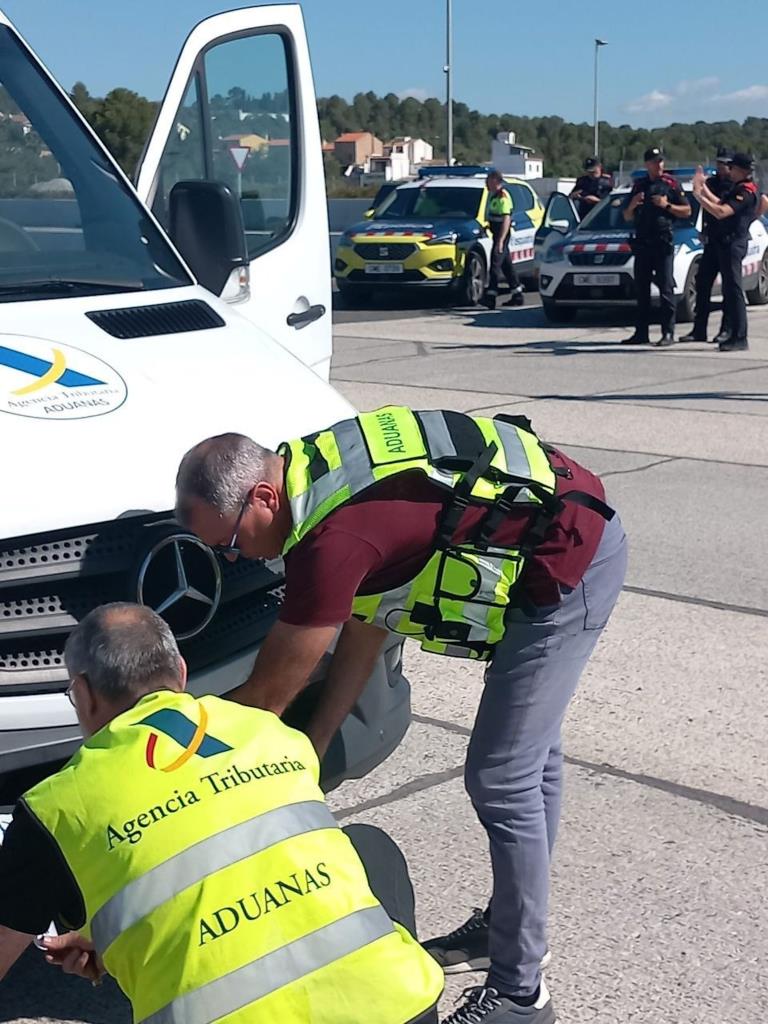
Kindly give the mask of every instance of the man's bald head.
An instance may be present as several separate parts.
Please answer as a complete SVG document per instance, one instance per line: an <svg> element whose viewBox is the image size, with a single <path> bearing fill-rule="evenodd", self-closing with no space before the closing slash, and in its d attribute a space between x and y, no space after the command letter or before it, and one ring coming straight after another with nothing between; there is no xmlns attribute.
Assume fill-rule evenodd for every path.
<svg viewBox="0 0 768 1024"><path fill-rule="evenodd" d="M209 506L222 516L236 514L250 490L257 484L263 482L277 483L281 478L282 460L272 451L256 443L245 435L234 433L227 433L206 439L188 451L182 459L176 479L177 501L177 516L182 523L188 521L188 509L197 501Z"/></svg>

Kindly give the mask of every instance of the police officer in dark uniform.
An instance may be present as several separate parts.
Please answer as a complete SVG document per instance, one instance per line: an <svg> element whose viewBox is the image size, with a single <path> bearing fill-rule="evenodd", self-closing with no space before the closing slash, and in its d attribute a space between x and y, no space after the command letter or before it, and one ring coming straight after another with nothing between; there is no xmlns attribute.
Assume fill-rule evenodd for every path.
<svg viewBox="0 0 768 1024"><path fill-rule="evenodd" d="M659 346L674 345L675 302L673 268L674 247L673 226L675 219L691 216L691 209L677 180L664 172L664 158L660 148L652 147L644 152L646 174L635 183L623 213L624 221L635 224L633 242L635 287L637 296L637 316L634 334L621 344L653 344ZM661 335L658 341L650 342L649 333L650 311L650 289L653 276L660 294Z"/></svg>
<svg viewBox="0 0 768 1024"><path fill-rule="evenodd" d="M495 309L500 278L503 274L509 285L511 295L507 305L521 307L524 303L523 287L516 272L509 249L509 244L512 228L513 202L502 175L498 170L491 170L487 176L486 185L488 191L487 210L486 214L492 238L491 262L488 287L483 303L488 309Z"/></svg>
<svg viewBox="0 0 768 1024"><path fill-rule="evenodd" d="M706 185L703 172L699 170L694 178L694 191L704 210L713 215L713 236L718 256L718 263L722 284L724 307L730 334L719 342L719 351L748 350L746 304L742 283L742 262L746 254L751 223L755 216L759 201L757 186L752 179L754 160L750 155L736 151L731 160L731 188L719 199Z"/></svg>
<svg viewBox="0 0 768 1024"><path fill-rule="evenodd" d="M679 339L683 342L707 341L707 327L711 304L711 291L716 277L719 272L718 251L713 234L718 230L714 215L704 210L702 238L704 245L702 255L699 261L696 282L696 313L693 328L690 332ZM734 152L721 146L717 151L716 164L716 173L707 178L705 184L710 193L720 200L731 188L730 164ZM713 340L716 343L725 340L730 334L724 307L720 330Z"/></svg>
<svg viewBox="0 0 768 1024"><path fill-rule="evenodd" d="M570 198L577 201L577 211L579 216L582 220L613 188L613 178L604 172L598 156L586 158L583 165L586 173L578 178L573 189L570 194Z"/></svg>

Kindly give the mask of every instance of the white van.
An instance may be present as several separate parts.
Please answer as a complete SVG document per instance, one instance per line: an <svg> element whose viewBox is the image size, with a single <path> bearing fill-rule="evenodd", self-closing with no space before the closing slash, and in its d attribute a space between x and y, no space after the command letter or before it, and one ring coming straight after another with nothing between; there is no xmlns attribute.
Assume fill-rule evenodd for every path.
<svg viewBox="0 0 768 1024"><path fill-rule="evenodd" d="M62 653L69 630L91 607L109 600L143 600L166 616L190 665L192 691L223 693L244 681L279 605L282 581L280 564L225 563L172 521L174 476L181 454L200 438L226 430L241 431L270 446L349 416L352 407L330 387L331 313L327 216L320 140L309 56L300 7L253 7L212 17L194 28L180 54L138 170L136 191L49 73L0 12L0 773L58 762L76 749L78 734ZM400 671L401 644L390 645L356 708L329 751L325 766L327 784L366 773L396 746L409 724L409 691ZM323 667L292 711L295 723L305 721L322 681Z"/></svg>

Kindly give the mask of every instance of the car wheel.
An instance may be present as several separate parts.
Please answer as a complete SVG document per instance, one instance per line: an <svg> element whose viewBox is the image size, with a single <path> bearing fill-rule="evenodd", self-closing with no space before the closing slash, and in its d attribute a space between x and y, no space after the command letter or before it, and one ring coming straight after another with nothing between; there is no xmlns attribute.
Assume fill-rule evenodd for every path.
<svg viewBox="0 0 768 1024"><path fill-rule="evenodd" d="M482 256L476 250L468 253L466 265L457 293L457 299L460 304L470 306L476 306L481 302L486 288L486 267Z"/></svg>
<svg viewBox="0 0 768 1024"><path fill-rule="evenodd" d="M687 323L695 320L696 308L697 303L696 298L696 283L699 267L698 259L690 268L688 272L682 296L677 302L676 319L676 323Z"/></svg>
<svg viewBox="0 0 768 1024"><path fill-rule="evenodd" d="M750 305L763 305L768 303L768 252L767 250L761 261L758 273L758 279L755 287L746 292L746 296Z"/></svg>
<svg viewBox="0 0 768 1024"><path fill-rule="evenodd" d="M342 303L343 307L347 309L354 309L364 307L371 302L373 295L373 289L362 285L352 285L341 281L337 281L337 285Z"/></svg>
<svg viewBox="0 0 768 1024"><path fill-rule="evenodd" d="M575 318L578 311L575 307L560 306L551 300L546 299L542 299L542 304L545 316L551 323L571 323Z"/></svg>

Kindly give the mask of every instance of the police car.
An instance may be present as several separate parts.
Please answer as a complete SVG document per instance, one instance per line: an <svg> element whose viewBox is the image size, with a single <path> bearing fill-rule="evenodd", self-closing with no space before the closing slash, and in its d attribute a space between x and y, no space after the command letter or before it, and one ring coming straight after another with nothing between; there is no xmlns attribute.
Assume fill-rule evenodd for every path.
<svg viewBox="0 0 768 1024"><path fill-rule="evenodd" d="M579 223L576 210L568 197L560 193L553 194L548 202L542 227L536 236L536 260L539 271L539 288L545 314L552 323L570 322L580 310L635 305L634 262L630 244L631 229L621 216L632 187L626 186L614 190ZM691 207L691 216L674 222L674 274L678 323L694 320L696 301L696 272L703 248L701 235L702 211L692 192L692 168L669 171L678 177ZM768 303L768 220L760 218L752 222L747 253L743 262L743 282L748 301L752 304ZM659 302L656 286L652 285L652 302ZM712 293L720 294L719 276Z"/></svg>
<svg viewBox="0 0 768 1024"><path fill-rule="evenodd" d="M487 229L486 205L488 197L483 170L445 168L441 174L431 173L397 187L372 213L368 219L347 229L342 236L335 256L334 273L339 290L346 299L362 301L368 299L375 288L417 286L450 288L458 305L475 305L480 302L486 289L490 265L491 239ZM511 254L522 278L534 276L534 236L543 221L544 210L536 194L526 181L510 178L505 183L513 201Z"/></svg>

